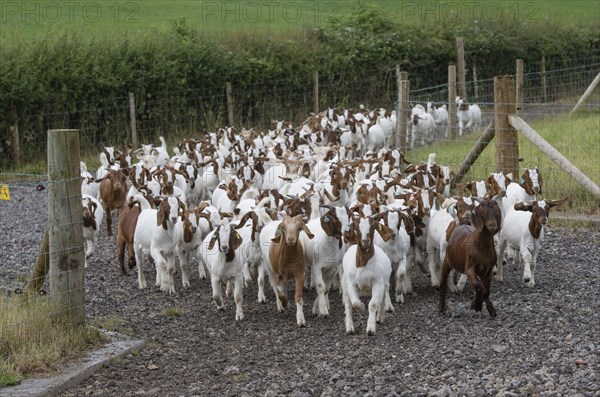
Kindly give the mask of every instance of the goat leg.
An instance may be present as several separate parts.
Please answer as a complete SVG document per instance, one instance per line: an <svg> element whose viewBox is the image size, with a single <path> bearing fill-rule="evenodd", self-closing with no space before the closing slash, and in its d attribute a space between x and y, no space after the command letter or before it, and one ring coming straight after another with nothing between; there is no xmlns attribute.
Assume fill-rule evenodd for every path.
<svg viewBox="0 0 600 397"><path fill-rule="evenodd" d="M471 308L478 312L482 310L483 304L483 297L484 287L478 275L474 271L473 267L469 267L466 273L468 279L472 286L475 291L475 296L472 303Z"/></svg>
<svg viewBox="0 0 600 397"><path fill-rule="evenodd" d="M295 277L295 299L297 311L296 313L297 321L297 325L303 327L306 325L305 319L303 311L303 296L304 276L304 272L299 275L297 274Z"/></svg>
<svg viewBox="0 0 600 397"><path fill-rule="evenodd" d="M126 244L125 240L119 236L117 244L117 251L120 268L122 274L126 276L128 275L128 273L125 268L124 263L124 258L125 254Z"/></svg>
<svg viewBox="0 0 600 397"><path fill-rule="evenodd" d="M489 298L491 285L491 276L487 277L485 281L484 286L483 298L486 304L486 310L487 308L489 314L492 318L497 316L497 313L492 303Z"/></svg>
<svg viewBox="0 0 600 397"><path fill-rule="evenodd" d="M446 297L447 283L450 272L452 270L448 261L445 259L442 265L441 272L441 280L439 290L440 301L439 304L439 313L441 314L445 313L446 309Z"/></svg>

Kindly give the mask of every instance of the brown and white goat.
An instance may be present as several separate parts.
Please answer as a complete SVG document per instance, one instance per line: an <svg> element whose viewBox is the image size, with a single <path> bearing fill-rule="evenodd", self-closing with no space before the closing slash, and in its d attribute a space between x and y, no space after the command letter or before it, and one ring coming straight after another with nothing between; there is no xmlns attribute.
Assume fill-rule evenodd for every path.
<svg viewBox="0 0 600 397"><path fill-rule="evenodd" d="M515 250L516 254L513 260L513 269L518 270L521 258L524 263L523 281L528 288L535 286L534 272L537 264L537 258L544 235L544 231L550 211L552 207L565 204L569 198L559 200L547 201L543 200L526 203L516 203L504 213L503 227L499 235L497 249L498 260L497 267L497 279L502 281L503 277L502 266L504 252L507 246Z"/></svg>
<svg viewBox="0 0 600 397"><path fill-rule="evenodd" d="M451 270L465 274L475 291L475 297L472 303L472 308L477 311L481 311L484 300L487 309L491 317L495 317L497 313L489 298L491 281L497 256L494 244L494 236L500 231L502 222L502 214L501 209L495 199L489 200L474 199L480 203L471 213L471 225L458 225L449 238L441 272L439 312L443 314L446 310L446 293L448 277Z"/></svg>
<svg viewBox="0 0 600 397"><path fill-rule="evenodd" d="M351 244L342 259L343 269L341 284L345 309L345 325L347 334L355 332L352 316L353 308L364 312L364 304L360 301L360 296L371 295L368 309L369 313L366 331L368 335L374 335L376 331L376 322L383 321L384 311L394 311L389 294L390 279L392 270L391 261L382 249L374 244L374 234L376 230L385 242L393 238L396 232L379 222L379 215L368 217L355 217L345 230L344 237L347 243Z"/></svg>
<svg viewBox="0 0 600 397"><path fill-rule="evenodd" d="M104 215L104 210L100 202L95 197L86 194L82 194L82 206L83 228L83 236L86 244L85 257L86 260L85 267L87 267L87 260L94 252L96 247L99 234Z"/></svg>
<svg viewBox="0 0 600 397"><path fill-rule="evenodd" d="M263 265L269 277L272 287L277 299L278 311L284 311L288 305L288 281L293 279L295 283L296 318L298 326L305 326L305 320L303 310L303 291L305 275L305 260L304 255L305 249L299 237L301 231L305 232L309 239L315 237L304 223L302 214L292 217L287 215L280 221L275 221L266 225L261 232L259 238L263 255Z"/></svg>
<svg viewBox="0 0 600 397"><path fill-rule="evenodd" d="M132 201L124 207L119 216L117 240L117 254L121 272L124 276L129 274L125 267L124 262L125 250L127 250L128 258L128 266L130 270L136 266L135 256L133 243L134 239L135 229L137 224L137 220L141 210L140 202L132 198Z"/></svg>
<svg viewBox="0 0 600 397"><path fill-rule="evenodd" d="M120 212L124 205L127 192L127 169L115 170L110 169L102 178L95 180L100 183L99 189L100 199L106 212L107 234L108 236L112 236L112 212L116 210Z"/></svg>
<svg viewBox="0 0 600 397"><path fill-rule="evenodd" d="M121 273L124 275L128 275L127 269L125 268L124 261L125 250L127 250L128 258L128 269L135 268L136 264L133 241L138 218L141 211L142 201L145 200L153 208L160 203L161 199L156 199L148 192L143 189L139 191L134 188L133 193L128 202L123 208L119 216L117 240L117 252Z"/></svg>
<svg viewBox="0 0 600 397"><path fill-rule="evenodd" d="M236 251L241 245L243 241L241 236L233 227L229 220L223 217L214 223L216 227L214 230L206 235L200 247L200 251L202 260L207 267L210 273L213 300L219 310L223 310L222 284L233 282L234 286L234 298L236 306L236 321L242 320L244 316L242 305L243 303L243 271L241 262L238 260Z"/></svg>

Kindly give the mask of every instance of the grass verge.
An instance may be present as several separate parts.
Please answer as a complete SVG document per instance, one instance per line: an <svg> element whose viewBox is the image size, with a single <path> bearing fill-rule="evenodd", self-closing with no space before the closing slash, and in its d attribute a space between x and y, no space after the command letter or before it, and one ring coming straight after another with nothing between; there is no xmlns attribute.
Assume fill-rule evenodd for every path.
<svg viewBox="0 0 600 397"><path fill-rule="evenodd" d="M78 326L70 324L56 316L58 312L46 297L38 296L28 298L23 295L17 295L7 296L0 293L0 387L12 385L33 374L47 374L58 370L59 366L63 363L83 355L107 342L106 338L98 329L88 326Z"/></svg>
<svg viewBox="0 0 600 397"><path fill-rule="evenodd" d="M600 114L588 112L568 115L549 116L530 123L532 128L596 184L600 186L600 164L597 160L597 154L600 143ZM585 213L600 213L600 200L594 196L523 136L519 133L519 157L524 158L520 168L530 168L536 166L541 170L544 181L543 194L550 200L569 196L571 203L570 211ZM417 163L426 161L429 153L436 152L436 163L451 165L454 170L458 169L474 144L474 139L478 138L477 133L460 137L454 141L446 141L408 152L408 160ZM492 172L496 172L495 144L493 140L486 148L465 176L462 181L482 180Z"/></svg>

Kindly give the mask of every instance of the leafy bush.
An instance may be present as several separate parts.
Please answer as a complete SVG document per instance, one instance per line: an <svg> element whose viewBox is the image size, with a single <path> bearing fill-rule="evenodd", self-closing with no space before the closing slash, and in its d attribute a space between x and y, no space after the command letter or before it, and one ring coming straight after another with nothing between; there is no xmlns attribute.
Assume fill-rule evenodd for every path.
<svg viewBox="0 0 600 397"><path fill-rule="evenodd" d="M45 146L45 130L52 128L78 128L86 134L85 140L95 147L101 144L125 144L129 129L128 92L135 92L137 116L141 139L150 140L157 134L187 134L225 124L226 104L224 88L228 80L233 85L237 125L264 127L270 118L283 117L297 120L311 109L312 73L316 68L320 73L321 107L336 105L355 106L358 102L391 108L394 98L386 93L395 91L395 65L410 73L411 89L446 84L447 64L455 60L455 36L464 37L467 65L476 62L480 79L514 72L515 59L522 58L527 68L537 71L541 56L545 54L547 70L569 66L579 59L599 59L600 31L598 27L564 27L548 25L529 25L512 22L457 24L444 23L423 27L403 25L373 4L359 4L352 14L330 20L322 27L302 36L266 37L245 32L218 39L190 28L184 19L174 22L171 30L120 36L105 35L90 39L67 33L26 42L18 37L2 36L0 67L0 156L7 165L11 162L11 127L18 117L22 151L42 151Z"/></svg>

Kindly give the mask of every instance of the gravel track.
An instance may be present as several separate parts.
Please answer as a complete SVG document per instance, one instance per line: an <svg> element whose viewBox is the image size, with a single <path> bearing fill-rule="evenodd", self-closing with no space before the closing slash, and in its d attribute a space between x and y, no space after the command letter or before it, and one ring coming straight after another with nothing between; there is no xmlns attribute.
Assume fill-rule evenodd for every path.
<svg viewBox="0 0 600 397"><path fill-rule="evenodd" d="M147 347L139 353L111 363L77 387L66 391L63 396L95 395L100 396L397 396L600 396L600 231L588 229L564 229L549 226L538 260L537 285L530 289L523 286L520 275L507 266L504 283L493 282L491 298L498 312L498 318L490 319L486 311L477 314L469 308L473 290L468 286L463 293L448 295L449 317L437 314L438 293L428 285L429 277L414 269L414 292L377 326L377 335L370 337L365 334L366 313L354 314L358 335L345 335L343 305L338 294L332 294L330 318L315 318L309 314L315 297L314 291L305 292L306 328L296 327L295 310L278 313L271 289L267 289L267 304L256 303L257 289L255 285L244 291L245 320L236 324L233 299L226 299L226 309L218 312L211 300L210 282L192 274L191 288L184 290L176 278L177 293L170 295L162 293L151 282L146 290L138 290L136 276L123 277L119 273L115 252L115 237L107 238L104 229L95 256L90 259L86 275L86 311L90 321L115 317L123 320L122 329L129 329L134 337L147 339ZM21 184L11 187L11 201L0 203L2 259L0 263L0 285L10 289L18 285L19 275L28 274L35 260L47 219L46 190L36 192L34 184ZM164 308L179 308L180 316L165 316ZM149 281L154 281L154 270L148 265L144 273Z"/></svg>

